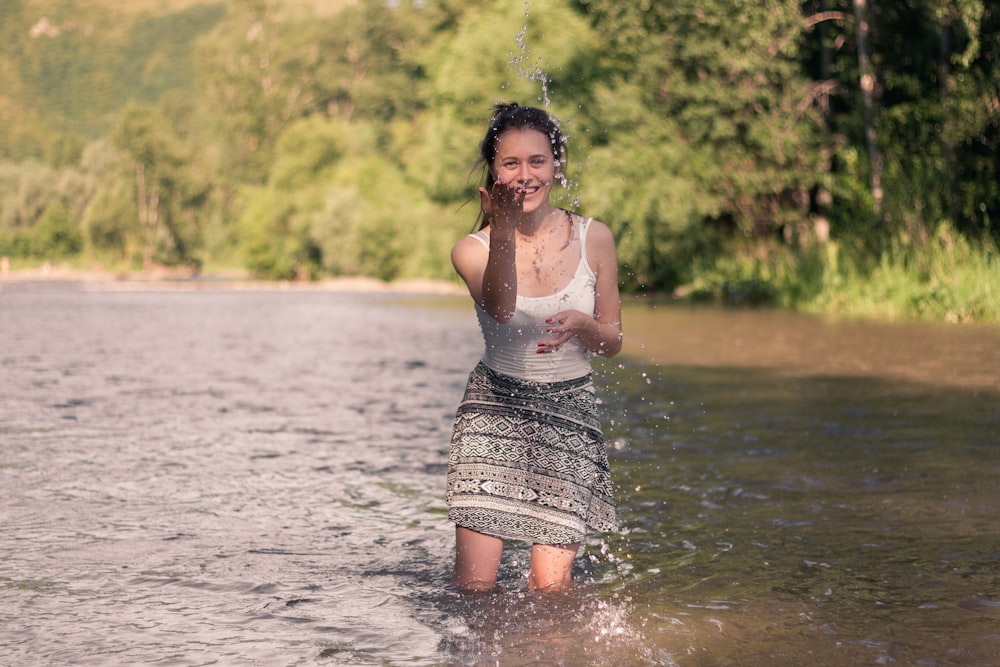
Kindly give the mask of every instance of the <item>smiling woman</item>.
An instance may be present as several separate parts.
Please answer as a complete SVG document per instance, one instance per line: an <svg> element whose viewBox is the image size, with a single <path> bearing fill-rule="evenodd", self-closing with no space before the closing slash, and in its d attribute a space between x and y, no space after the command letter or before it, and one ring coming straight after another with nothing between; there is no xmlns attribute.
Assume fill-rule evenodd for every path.
<svg viewBox="0 0 1000 667"><path fill-rule="evenodd" d="M603 533L617 528L607 455L598 415L589 359L590 353L611 357L622 348L615 245L606 225L555 207L549 201L554 182L565 165L565 140L556 121L543 110L511 104L497 106L480 150L487 177L480 193L482 221L479 231L458 241L451 257L474 302L486 346L481 363L473 370L455 421L448 475L449 518L457 525L454 584L463 591L489 591L495 587L504 538L533 543L528 586L533 589L564 589L570 584L572 563L589 528Z"/></svg>

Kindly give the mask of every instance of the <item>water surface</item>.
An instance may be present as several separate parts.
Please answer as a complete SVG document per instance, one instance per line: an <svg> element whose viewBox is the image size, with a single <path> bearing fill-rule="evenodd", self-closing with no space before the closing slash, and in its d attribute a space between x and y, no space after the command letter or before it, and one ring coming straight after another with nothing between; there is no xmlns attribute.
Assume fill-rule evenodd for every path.
<svg viewBox="0 0 1000 667"><path fill-rule="evenodd" d="M464 298L294 290L134 289L28 283L4 285L0 297L0 603L0 664L673 665L994 665L1000 658L1000 549L997 542L1000 333L994 328L835 322L771 312L729 312L637 304L626 308L627 355L599 364L623 534L589 542L577 563L577 590L548 598L525 592L526 549L511 547L501 569L502 595L465 599L448 590L453 532L444 515L444 473L451 419L480 344L473 314Z"/></svg>

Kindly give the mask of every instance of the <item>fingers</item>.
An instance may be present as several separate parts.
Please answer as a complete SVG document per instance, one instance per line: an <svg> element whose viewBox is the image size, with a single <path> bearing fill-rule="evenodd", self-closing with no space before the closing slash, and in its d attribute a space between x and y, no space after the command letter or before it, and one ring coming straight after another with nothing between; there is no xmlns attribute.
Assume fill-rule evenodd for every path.
<svg viewBox="0 0 1000 667"><path fill-rule="evenodd" d="M481 187L478 190L480 195L481 209L486 216L492 215L492 201L489 192L485 188Z"/></svg>
<svg viewBox="0 0 1000 667"><path fill-rule="evenodd" d="M488 191L485 187L478 187L480 197L481 209L486 215L518 213L527 193L515 184L502 182L495 182Z"/></svg>
<svg viewBox="0 0 1000 667"><path fill-rule="evenodd" d="M540 341L537 346L537 353L541 354L550 353L557 351L568 341L576 335L576 331L572 320L573 310L559 313L546 319L546 332L556 336L549 340Z"/></svg>
<svg viewBox="0 0 1000 667"><path fill-rule="evenodd" d="M505 227L516 224L523 211L523 204L526 194L523 190L510 183L496 182L489 189L479 188L481 203L481 209L488 218L491 225L496 225Z"/></svg>
<svg viewBox="0 0 1000 667"><path fill-rule="evenodd" d="M538 354L548 354L556 352L560 350L562 346L569 338L555 341L545 341L539 342L536 352Z"/></svg>
<svg viewBox="0 0 1000 667"><path fill-rule="evenodd" d="M493 202L497 204L504 204L508 203L520 205L523 201L526 195L526 190L516 183L510 182L496 181L490 189L489 195Z"/></svg>
<svg viewBox="0 0 1000 667"><path fill-rule="evenodd" d="M573 337L572 333L568 332L550 340L541 341L537 344L537 348L536 352L539 354L545 354L558 351L562 346Z"/></svg>

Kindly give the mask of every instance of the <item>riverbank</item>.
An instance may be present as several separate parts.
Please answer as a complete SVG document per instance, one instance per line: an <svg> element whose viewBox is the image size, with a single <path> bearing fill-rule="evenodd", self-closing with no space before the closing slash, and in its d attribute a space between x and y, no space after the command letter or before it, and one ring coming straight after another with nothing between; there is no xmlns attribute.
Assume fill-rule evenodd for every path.
<svg viewBox="0 0 1000 667"><path fill-rule="evenodd" d="M388 282L366 277L341 277L312 281L275 281L255 279L243 270L228 270L204 274L185 269L161 267L145 271L114 272L99 268L83 270L65 265L48 265L0 271L0 293L8 285L31 283L78 283L90 290L112 290L121 291L135 289L149 290L154 289L187 290L211 289L254 290L296 290L397 293L439 295L461 295L466 292L459 283L439 280L409 279Z"/></svg>
<svg viewBox="0 0 1000 667"><path fill-rule="evenodd" d="M705 271L696 281L669 294L623 294L623 301L713 304L729 309L777 308L784 311L876 322L938 322L950 324L995 324L1000 322L1000 263L992 246L974 249L948 238L912 256L903 252L887 252L875 268L865 269L831 242L821 251L799 256L780 248L757 257L735 253L729 262ZM78 283L91 291L228 289L233 290L294 290L465 296L466 290L459 280L409 279L387 281L361 276L285 281L256 279L245 269L216 269L202 273L187 267L160 266L140 271L112 271L99 266L81 268L70 263L12 267L10 262L0 263L0 293L11 284L55 282Z"/></svg>
<svg viewBox="0 0 1000 667"><path fill-rule="evenodd" d="M797 249L780 242L735 244L728 253L702 266L687 289L691 299L731 306L770 305L797 312L880 321L920 321L959 324L1000 322L1000 253L995 243L987 238L972 242L943 224L932 237L918 245L902 237L887 243L877 256L866 249L835 241Z"/></svg>

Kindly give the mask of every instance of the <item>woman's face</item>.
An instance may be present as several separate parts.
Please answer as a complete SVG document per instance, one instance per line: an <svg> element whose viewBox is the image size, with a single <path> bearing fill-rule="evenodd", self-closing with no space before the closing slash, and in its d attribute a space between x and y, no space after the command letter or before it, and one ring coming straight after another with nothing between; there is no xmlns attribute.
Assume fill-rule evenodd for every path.
<svg viewBox="0 0 1000 667"><path fill-rule="evenodd" d="M525 193L523 208L525 212L534 211L547 202L556 174L556 164L548 137L541 131L525 127L506 130L497 138L497 151L491 168L497 182L512 185Z"/></svg>

